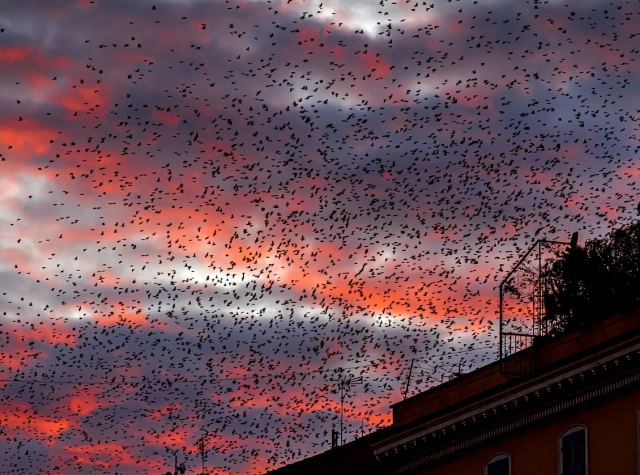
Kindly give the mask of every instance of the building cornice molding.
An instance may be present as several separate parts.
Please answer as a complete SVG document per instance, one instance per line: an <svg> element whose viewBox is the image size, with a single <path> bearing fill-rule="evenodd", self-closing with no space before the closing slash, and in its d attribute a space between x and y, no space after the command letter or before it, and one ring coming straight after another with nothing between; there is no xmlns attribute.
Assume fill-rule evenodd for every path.
<svg viewBox="0 0 640 475"><path fill-rule="evenodd" d="M374 452L377 461L384 466L388 463L394 466L392 473L404 473L420 466L434 462L492 439L535 423L640 382L640 350L636 348L623 354L616 354L605 360L594 361L589 367L580 366L579 371L573 371L562 378L556 378L552 381L548 380L546 385L531 389L524 394L520 394L478 412L459 418L455 421L409 435L398 441L375 444L379 447Z"/></svg>
<svg viewBox="0 0 640 475"><path fill-rule="evenodd" d="M446 411L437 417L431 417L423 422L411 424L409 429L403 429L399 427L395 434L378 443L373 445L374 454L378 454L396 446L401 445L425 434L469 418L471 416L480 414L495 407L546 387L552 384L574 376L586 370L634 351L640 351L640 335L638 337L610 347L605 350L589 354L581 358L575 359L570 363L554 369L546 370L542 374L532 375L514 385L510 386L481 399L472 401L453 411Z"/></svg>

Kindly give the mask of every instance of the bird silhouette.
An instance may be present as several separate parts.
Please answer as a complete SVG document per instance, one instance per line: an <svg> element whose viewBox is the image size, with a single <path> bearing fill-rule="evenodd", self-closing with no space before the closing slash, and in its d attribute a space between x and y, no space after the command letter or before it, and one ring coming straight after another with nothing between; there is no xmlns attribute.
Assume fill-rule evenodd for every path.
<svg viewBox="0 0 640 475"><path fill-rule="evenodd" d="M188 472L200 469L200 439L210 473L261 473L328 449L340 418L340 383L350 379L362 382L349 388L343 409L346 442L391 424L390 404L402 398L412 358L416 362L409 384L409 396L493 361L497 346L498 285L517 259L539 238L567 241L574 233L593 238L637 219L639 191L636 4L615 1L608 4L536 2L417 1L156 2L44 2L35 9L25 2L7 1L0 19L0 284L0 425L4 436L2 473L121 473L163 473L184 462Z"/></svg>

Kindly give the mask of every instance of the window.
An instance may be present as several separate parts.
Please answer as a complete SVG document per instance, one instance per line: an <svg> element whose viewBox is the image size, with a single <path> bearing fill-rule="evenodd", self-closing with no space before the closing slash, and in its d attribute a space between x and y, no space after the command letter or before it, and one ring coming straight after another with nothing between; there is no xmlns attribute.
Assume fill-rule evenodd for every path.
<svg viewBox="0 0 640 475"><path fill-rule="evenodd" d="M510 456L507 454L500 454L495 456L486 464L485 471L485 475L510 475L511 471L510 462Z"/></svg>
<svg viewBox="0 0 640 475"><path fill-rule="evenodd" d="M640 475L640 406L637 411L637 415L636 436L636 454L637 460L636 471L637 475Z"/></svg>
<svg viewBox="0 0 640 475"><path fill-rule="evenodd" d="M587 434L586 427L582 426L576 426L566 431L560 438L560 475L587 475Z"/></svg>

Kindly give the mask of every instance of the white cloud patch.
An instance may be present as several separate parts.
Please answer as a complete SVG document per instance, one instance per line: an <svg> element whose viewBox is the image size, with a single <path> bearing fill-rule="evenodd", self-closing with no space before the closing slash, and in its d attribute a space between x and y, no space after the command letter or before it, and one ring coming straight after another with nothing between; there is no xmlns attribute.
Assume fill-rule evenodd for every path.
<svg viewBox="0 0 640 475"><path fill-rule="evenodd" d="M415 2L403 1L392 2L384 1L382 5L380 1L372 0L280 0L280 8L294 8L300 16L306 18L316 19L326 23L332 23L338 26L361 31L371 37L378 35L389 23L395 26L405 25L414 27L431 24L435 18L433 10L424 5L415 6ZM271 0L253 0L258 1L271 3Z"/></svg>

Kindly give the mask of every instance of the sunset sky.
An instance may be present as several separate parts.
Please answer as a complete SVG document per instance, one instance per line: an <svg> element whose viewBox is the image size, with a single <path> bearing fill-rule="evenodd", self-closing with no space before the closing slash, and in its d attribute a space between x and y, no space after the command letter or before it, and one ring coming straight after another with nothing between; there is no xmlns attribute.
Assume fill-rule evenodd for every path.
<svg viewBox="0 0 640 475"><path fill-rule="evenodd" d="M578 230L582 242L635 219L640 190L640 5L637 1L377 0L3 0L0 15L0 468L2 474L157 474L172 469L174 452L194 474L200 465L196 441L205 436L210 474L257 474L329 448L340 408L336 382L341 375L363 376L363 383L352 388L345 403L346 440L391 423L390 404L401 399L410 358L417 358L411 394L494 360L497 350L497 284L536 238L565 239Z"/></svg>

